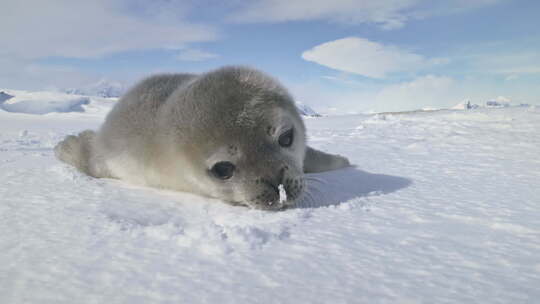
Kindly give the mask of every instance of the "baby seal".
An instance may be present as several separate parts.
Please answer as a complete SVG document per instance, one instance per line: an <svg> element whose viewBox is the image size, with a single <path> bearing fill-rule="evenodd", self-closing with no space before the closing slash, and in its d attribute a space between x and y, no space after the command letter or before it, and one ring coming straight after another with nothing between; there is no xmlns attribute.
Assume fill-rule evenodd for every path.
<svg viewBox="0 0 540 304"><path fill-rule="evenodd" d="M278 81L252 68L231 66L218 69L201 75L187 74L158 75L145 79L126 93L111 110L98 132L87 130L75 136L68 136L54 148L56 157L91 176L99 178L118 178L132 183L189 192L259 209L278 210L292 206L302 198L305 187L304 173L326 171L348 166L350 162L346 158L321 152L306 146L305 126L289 93Z"/></svg>

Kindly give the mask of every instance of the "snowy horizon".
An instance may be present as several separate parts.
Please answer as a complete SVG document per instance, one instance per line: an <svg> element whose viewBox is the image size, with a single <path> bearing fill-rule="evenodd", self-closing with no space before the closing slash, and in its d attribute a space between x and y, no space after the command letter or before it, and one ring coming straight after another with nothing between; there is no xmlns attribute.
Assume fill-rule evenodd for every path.
<svg viewBox="0 0 540 304"><path fill-rule="evenodd" d="M87 104L94 99L100 100L107 99L111 102L116 102L122 95L125 91L125 87L117 82L109 83L104 80L98 82L82 88L71 88L63 90L47 91L29 91L0 88L0 109L8 112L32 114L83 112L82 106ZM318 112L308 105L299 101L295 101L296 106L300 114L305 117L317 117L324 116L360 114L366 115L375 114L392 114L416 112L422 112L446 110L467 110L483 108L526 107L537 107L539 106L523 103L516 103L503 96L499 96L482 103L474 103L470 99L466 99L458 103L446 108L441 108L425 107L401 111L355 111L345 108L340 109L332 108L322 112Z"/></svg>
<svg viewBox="0 0 540 304"><path fill-rule="evenodd" d="M217 3L209 1L128 1L124 0L83 2L62 0L21 2L10 0L3 2L2 10L10 13L0 19L2 38L0 46L0 87L8 89L35 90L89 89L104 80L127 87L151 74L167 72L203 73L221 66L238 64L253 66L279 79L291 92L296 99L320 112L367 112L402 111L426 108L449 108L467 99L478 105L501 96L515 103L540 104L540 40L536 28L540 28L540 22L536 15L540 7L537 1L486 0L433 2L425 0L351 1L303 1L261 0L246 2ZM78 16L82 10L87 17L83 23Z"/></svg>

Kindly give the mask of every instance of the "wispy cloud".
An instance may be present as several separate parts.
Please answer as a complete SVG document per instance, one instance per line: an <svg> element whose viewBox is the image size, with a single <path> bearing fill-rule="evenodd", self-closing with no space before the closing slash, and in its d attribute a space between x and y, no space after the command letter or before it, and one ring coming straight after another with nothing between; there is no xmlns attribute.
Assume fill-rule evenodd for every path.
<svg viewBox="0 0 540 304"><path fill-rule="evenodd" d="M233 21L255 23L318 20L326 20L346 24L354 24L367 23L376 24L385 29L393 29L402 27L409 19L417 19L439 14L449 14L491 5L502 0L455 0L441 1L419 0L381 0L377 1L363 0L336 0L332 1L320 0L307 1L297 0L259 0L248 2L229 18Z"/></svg>
<svg viewBox="0 0 540 304"><path fill-rule="evenodd" d="M452 106L465 97L465 93L458 89L457 81L449 77L444 76L426 75L409 81L386 86L373 97L373 108L378 109L383 109L391 111L398 111L423 107L431 107L436 108Z"/></svg>
<svg viewBox="0 0 540 304"><path fill-rule="evenodd" d="M215 27L191 22L187 18L191 9L187 1L151 1L111 0L77 1L66 0L30 1L4 0L1 7L3 13L0 19L0 27L2 35L0 45L0 83L5 86L34 89L41 89L54 86L73 87L96 80L100 75L91 75L65 65L49 65L39 63L39 59L54 57L73 58L96 58L122 52L159 49L186 49L190 43L214 40L219 36L218 31ZM183 55L190 55L191 59L204 57L209 58L210 54L193 52Z"/></svg>
<svg viewBox="0 0 540 304"><path fill-rule="evenodd" d="M178 54L174 57L178 60L183 61L203 61L217 58L220 56L219 55L201 50L197 49L183 49L178 52Z"/></svg>
<svg viewBox="0 0 540 304"><path fill-rule="evenodd" d="M231 17L238 22L276 22L295 21L318 20L329 20L342 23L356 24L361 23L376 23L388 28L402 27L408 17L400 12L418 1L414 0L382 1L372 1L338 0L333 1L319 0L310 1L307 6L305 1L291 0L261 0L252 2Z"/></svg>
<svg viewBox="0 0 540 304"><path fill-rule="evenodd" d="M163 14L155 13L152 18L139 13L147 7L159 6L159 3L150 3L131 10L126 7L125 1L119 0L108 1L104 0L88 1L53 0L44 2L38 1L28 2L24 1L8 0L2 2L2 11L6 13L0 19L0 28L2 28L2 46L0 50L0 55L30 59L37 58L55 56L83 58L99 56L136 49L178 48L190 42L208 41L216 38L217 33L214 28L204 25L191 23L186 20L170 18L166 19L162 18Z"/></svg>
<svg viewBox="0 0 540 304"><path fill-rule="evenodd" d="M426 67L448 62L443 58L433 58L429 59L422 56L394 46L385 45L356 37L349 37L324 43L304 52L302 58L336 70L352 73L374 78L383 78L391 73L406 71L415 71Z"/></svg>
<svg viewBox="0 0 540 304"><path fill-rule="evenodd" d="M511 53L505 52L504 53L500 52L479 54L473 55L469 57L472 66L473 66L478 70L503 75L507 77L515 76L516 77L529 74L540 74L540 54L536 51L520 50L522 51L515 51Z"/></svg>
<svg viewBox="0 0 540 304"><path fill-rule="evenodd" d="M90 75L86 73L82 73L74 68L68 66L56 65L52 66L17 60L12 58L0 57L0 85L3 88L36 90L43 89L57 89L60 87L76 87L80 85L97 80L97 75Z"/></svg>
<svg viewBox="0 0 540 304"><path fill-rule="evenodd" d="M415 78L409 81L405 81L387 85L374 84L365 87L361 90L355 89L335 91L330 92L324 89L318 84L292 86L293 94L300 100L313 107L323 113L336 112L341 113L396 111L413 110L423 108L447 108L455 105L466 98L470 98L475 102L479 102L485 97L479 97L477 92L469 87L465 87L463 82L446 76L427 75Z"/></svg>

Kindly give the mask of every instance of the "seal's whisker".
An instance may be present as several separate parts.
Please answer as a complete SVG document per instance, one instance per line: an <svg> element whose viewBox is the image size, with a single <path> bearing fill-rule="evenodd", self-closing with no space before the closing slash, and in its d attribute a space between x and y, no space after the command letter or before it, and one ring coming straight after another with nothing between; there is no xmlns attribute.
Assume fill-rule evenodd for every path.
<svg viewBox="0 0 540 304"><path fill-rule="evenodd" d="M306 187L306 188L305 192L310 194L309 195L313 198L313 202L316 206L318 202L326 200L327 197L325 192L320 189L322 188L318 187ZM319 182L324 185L326 182L322 180L317 180L315 181Z"/></svg>
<svg viewBox="0 0 540 304"><path fill-rule="evenodd" d="M308 199L304 201L307 203L305 207L311 208L314 207L315 203L312 192L306 191L305 192L305 197Z"/></svg>
<svg viewBox="0 0 540 304"><path fill-rule="evenodd" d="M322 184L325 184L326 182L325 180L315 177L307 176L304 178L308 181L311 181L318 182Z"/></svg>

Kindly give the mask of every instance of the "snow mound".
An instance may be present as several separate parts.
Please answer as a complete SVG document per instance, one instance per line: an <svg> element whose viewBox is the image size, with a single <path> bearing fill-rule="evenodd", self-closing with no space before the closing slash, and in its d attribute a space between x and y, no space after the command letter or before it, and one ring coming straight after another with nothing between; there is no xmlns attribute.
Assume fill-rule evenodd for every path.
<svg viewBox="0 0 540 304"><path fill-rule="evenodd" d="M0 97L0 109L9 112L32 114L44 114L54 112L82 112L85 110L82 106L90 103L90 99L88 97L71 95L55 92L26 92L20 91L20 93L14 96L4 93Z"/></svg>

